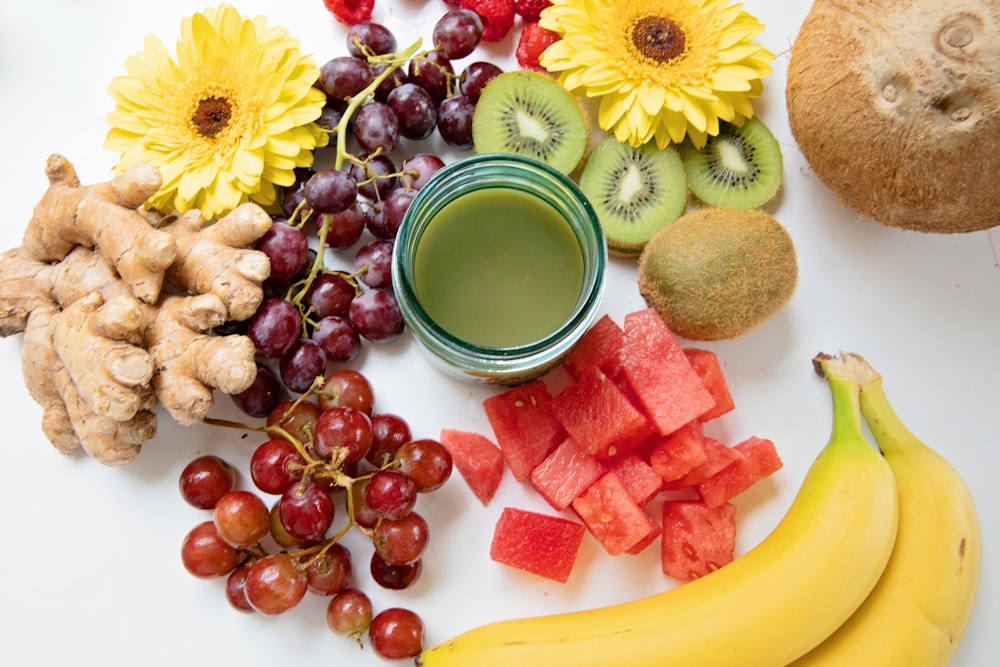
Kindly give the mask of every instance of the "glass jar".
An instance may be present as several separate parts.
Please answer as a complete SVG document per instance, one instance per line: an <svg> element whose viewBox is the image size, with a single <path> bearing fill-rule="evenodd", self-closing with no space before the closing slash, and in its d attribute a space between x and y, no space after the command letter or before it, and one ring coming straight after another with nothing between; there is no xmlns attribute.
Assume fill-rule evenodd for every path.
<svg viewBox="0 0 1000 667"><path fill-rule="evenodd" d="M491 384L512 385L535 379L560 361L593 321L603 296L608 248L594 208L571 179L538 160L510 154L484 154L462 159L439 170L414 198L404 218L395 243L392 269L394 290L408 328L438 368L464 379Z"/></svg>

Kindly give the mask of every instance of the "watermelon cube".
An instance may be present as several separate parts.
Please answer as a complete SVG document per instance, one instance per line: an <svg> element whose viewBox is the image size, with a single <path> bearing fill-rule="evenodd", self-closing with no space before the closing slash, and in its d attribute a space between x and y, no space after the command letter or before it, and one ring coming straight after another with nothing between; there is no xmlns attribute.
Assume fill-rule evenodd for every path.
<svg viewBox="0 0 1000 667"><path fill-rule="evenodd" d="M564 518L509 507L504 508L495 527L490 550L490 557L496 562L563 583L567 581L575 563L585 530L581 524Z"/></svg>
<svg viewBox="0 0 1000 667"><path fill-rule="evenodd" d="M697 348L685 348L684 352L695 371L699 376L703 384L712 396L715 402L715 406L700 416L701 421L709 421L733 410L735 405L724 376L717 356L713 351Z"/></svg>
<svg viewBox="0 0 1000 667"><path fill-rule="evenodd" d="M666 436L657 438L655 444L649 451L648 458L650 466L667 482L675 481L706 462L707 457L704 445L705 438L702 421L695 419Z"/></svg>
<svg viewBox="0 0 1000 667"><path fill-rule="evenodd" d="M741 455L738 459L723 469L697 485L697 489L704 503L711 508L719 507L742 492L748 489L758 481L772 474L783 466L772 441L756 437L751 437L733 447Z"/></svg>
<svg viewBox="0 0 1000 667"><path fill-rule="evenodd" d="M644 506L660 492L664 485L664 479L640 456L633 452L625 455L615 460L610 469L619 477L629 494L640 507Z"/></svg>
<svg viewBox="0 0 1000 667"><path fill-rule="evenodd" d="M588 529L610 555L618 555L628 552L632 552L650 543L660 534L660 526L645 510L636 503L618 476L609 471L572 502L572 508L581 518Z"/></svg>
<svg viewBox="0 0 1000 667"><path fill-rule="evenodd" d="M733 561L736 540L735 505L728 503L712 508L699 501L666 501L663 506L663 521L661 545L661 563L664 574L682 581L688 581L705 575Z"/></svg>
<svg viewBox="0 0 1000 667"><path fill-rule="evenodd" d="M503 456L498 446L482 434L454 429L441 429L439 441L451 454L454 465L473 493L484 506L488 505L495 493L501 481L504 468Z"/></svg>
<svg viewBox="0 0 1000 667"><path fill-rule="evenodd" d="M575 380L579 380L588 369L596 367L609 377L616 377L621 367L621 359L624 342L624 331L609 315L604 315L593 324L582 336L562 361L562 365Z"/></svg>
<svg viewBox="0 0 1000 667"><path fill-rule="evenodd" d="M565 436L565 431L551 411L552 397L541 378L528 383L514 387L484 400L483 405L497 442L515 479L520 482L527 480L531 472Z"/></svg>
<svg viewBox="0 0 1000 667"><path fill-rule="evenodd" d="M692 366L676 338L656 310L649 308L627 314L624 320L625 341L622 356L622 372L634 395L661 435L666 435L713 409L715 401Z"/></svg>
<svg viewBox="0 0 1000 667"><path fill-rule="evenodd" d="M703 443L706 461L681 477L664 485L667 490L678 490L693 487L714 475L738 459L742 458L742 454L737 450L709 436L705 436Z"/></svg>
<svg viewBox="0 0 1000 667"><path fill-rule="evenodd" d="M529 478L532 485L549 503L555 510L563 510L604 473L604 467L594 456L583 451L572 438L568 437L551 452L542 463L533 470Z"/></svg>
<svg viewBox="0 0 1000 667"><path fill-rule="evenodd" d="M635 447L653 433L653 426L614 382L598 368L592 367L584 373L578 381L567 386L552 399L551 408L553 414L567 432L585 452L600 458L615 456Z"/></svg>

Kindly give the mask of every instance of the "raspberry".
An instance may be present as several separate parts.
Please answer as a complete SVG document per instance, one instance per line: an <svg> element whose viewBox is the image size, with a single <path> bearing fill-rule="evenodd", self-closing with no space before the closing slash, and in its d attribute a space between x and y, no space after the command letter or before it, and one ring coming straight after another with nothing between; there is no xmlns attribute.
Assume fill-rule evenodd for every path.
<svg viewBox="0 0 1000 667"><path fill-rule="evenodd" d="M374 0L323 0L325 6L329 11L333 13L337 20L347 25L353 25L371 19L374 5Z"/></svg>
<svg viewBox="0 0 1000 667"><path fill-rule="evenodd" d="M533 22L525 24L520 36L516 51L516 59L520 66L527 69L540 69L539 57L546 48L560 39L560 34L542 27Z"/></svg>
<svg viewBox="0 0 1000 667"><path fill-rule="evenodd" d="M514 0L515 12L527 23L533 23L538 21L540 17L541 11L551 5L551 0Z"/></svg>
<svg viewBox="0 0 1000 667"><path fill-rule="evenodd" d="M510 31L515 21L515 10L514 0L461 0L460 7L475 11L482 19L484 26L482 41L487 42L498 42L504 39Z"/></svg>

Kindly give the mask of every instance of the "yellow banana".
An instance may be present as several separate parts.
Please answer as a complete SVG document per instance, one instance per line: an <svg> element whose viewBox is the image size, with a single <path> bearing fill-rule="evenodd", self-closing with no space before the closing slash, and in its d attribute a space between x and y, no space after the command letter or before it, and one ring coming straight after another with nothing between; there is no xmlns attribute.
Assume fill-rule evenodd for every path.
<svg viewBox="0 0 1000 667"><path fill-rule="evenodd" d="M899 496L899 521L896 545L884 574L870 596L850 619L818 648L792 664L796 667L884 667L896 665L908 667L943 667L949 663L965 631L973 610L981 565L981 534L973 500L963 480L945 459L915 437L892 408L883 389L881 377L858 355L844 355L845 364L860 382L860 408L896 479Z"/></svg>
<svg viewBox="0 0 1000 667"><path fill-rule="evenodd" d="M828 374L835 415L830 439L810 468L791 507L773 531L754 549L710 574L670 590L638 600L591 610L497 622L476 628L422 652L415 663L423 667L548 667L561 664L585 667L620 665L639 667L668 664L674 667L783 667L820 643L849 617L874 587L891 553L897 522L897 494L892 474L884 460L862 435L857 383L849 374Z"/></svg>

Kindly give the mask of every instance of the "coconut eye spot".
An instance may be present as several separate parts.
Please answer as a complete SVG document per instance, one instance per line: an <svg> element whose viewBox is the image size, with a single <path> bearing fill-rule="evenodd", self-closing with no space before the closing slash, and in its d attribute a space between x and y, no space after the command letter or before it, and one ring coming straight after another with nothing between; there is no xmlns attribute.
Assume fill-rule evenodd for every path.
<svg viewBox="0 0 1000 667"><path fill-rule="evenodd" d="M982 18L969 14L963 14L945 22L937 35L937 50L947 56L955 58L966 58L974 54L979 41L979 37L983 32L984 28Z"/></svg>

